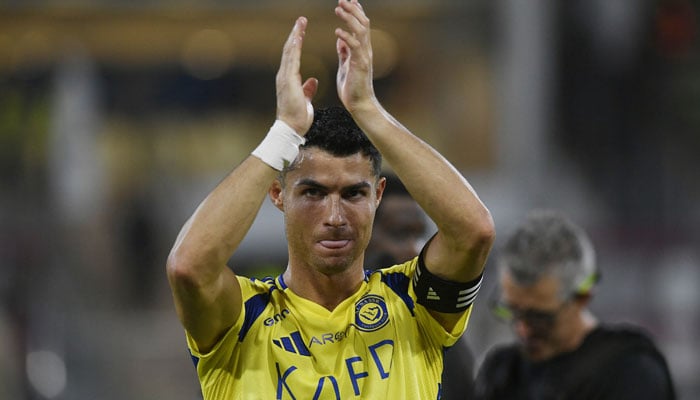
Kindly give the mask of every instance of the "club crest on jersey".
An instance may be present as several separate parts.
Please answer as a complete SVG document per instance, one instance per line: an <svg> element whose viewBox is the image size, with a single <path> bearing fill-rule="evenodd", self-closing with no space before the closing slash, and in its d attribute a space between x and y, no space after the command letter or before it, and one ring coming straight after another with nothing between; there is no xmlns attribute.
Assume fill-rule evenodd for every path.
<svg viewBox="0 0 700 400"><path fill-rule="evenodd" d="M370 294L362 297L355 305L355 324L358 329L365 332L369 332L377 330L387 324L389 317L385 301L381 296Z"/></svg>

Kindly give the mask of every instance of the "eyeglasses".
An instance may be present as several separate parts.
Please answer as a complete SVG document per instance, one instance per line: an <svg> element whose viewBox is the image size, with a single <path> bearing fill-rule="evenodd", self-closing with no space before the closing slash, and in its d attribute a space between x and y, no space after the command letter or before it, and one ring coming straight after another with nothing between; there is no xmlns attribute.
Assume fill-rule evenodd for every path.
<svg viewBox="0 0 700 400"><path fill-rule="evenodd" d="M502 301L496 301L491 304L491 311L498 319L508 323L513 323L516 321L520 321L526 324L533 330L546 330L551 328L555 324L556 320L563 309L569 304L568 300L553 310L526 309L522 309L506 303Z"/></svg>

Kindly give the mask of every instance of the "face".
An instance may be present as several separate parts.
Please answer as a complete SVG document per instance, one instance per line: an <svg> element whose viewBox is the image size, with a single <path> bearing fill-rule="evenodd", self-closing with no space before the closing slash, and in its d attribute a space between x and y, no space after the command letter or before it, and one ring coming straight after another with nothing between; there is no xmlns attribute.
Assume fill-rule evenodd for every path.
<svg viewBox="0 0 700 400"><path fill-rule="evenodd" d="M354 266L362 267L362 258L371 234L373 220L383 186L378 187L369 159L360 154L343 157L335 157L317 148L303 149L302 160L297 168L286 173L284 189L277 183L273 184L270 194L274 204L284 212L286 233L290 252L290 262L307 266L325 274L332 274L345 271Z"/></svg>
<svg viewBox="0 0 700 400"><path fill-rule="evenodd" d="M546 276L529 286L519 286L507 271L502 271L501 276L502 303L503 311L510 314L514 331L521 343L526 356L535 361L545 360L563 352L571 350L570 346L579 326L577 322L579 311L577 303L573 300L566 301L561 299L559 282L554 276Z"/></svg>
<svg viewBox="0 0 700 400"><path fill-rule="evenodd" d="M379 265L367 265L371 267L384 267L411 259L419 253L424 241L424 236L427 229L427 225L422 211L416 202L408 196L391 195L383 197L380 212L376 218L373 235L368 252L371 250L373 258L372 262Z"/></svg>

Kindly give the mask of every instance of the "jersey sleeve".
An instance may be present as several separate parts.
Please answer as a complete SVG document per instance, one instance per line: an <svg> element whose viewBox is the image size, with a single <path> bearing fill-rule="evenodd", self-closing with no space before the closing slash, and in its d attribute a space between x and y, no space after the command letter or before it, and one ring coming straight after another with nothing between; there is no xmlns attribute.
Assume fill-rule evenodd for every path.
<svg viewBox="0 0 700 400"><path fill-rule="evenodd" d="M413 285L409 285L409 293L416 303L416 316L423 327L444 347L449 347L453 346L466 330L471 312L472 308L471 306L461 313L459 320L451 331L447 331L438 321L434 319L429 310L424 306L417 303L416 296Z"/></svg>
<svg viewBox="0 0 700 400"><path fill-rule="evenodd" d="M453 346L466 330L471 312L472 306L461 313L459 320L451 331L445 330L439 322L433 318L428 309L424 306L418 303L417 296L412 283L416 269L419 257L418 256L413 259L403 264L397 265L384 270L384 274L400 273L406 276L409 282L406 291L415 306L414 311L418 323L427 335L429 337L442 347L449 347Z"/></svg>
<svg viewBox="0 0 700 400"><path fill-rule="evenodd" d="M217 343L207 352L201 352L194 341L189 332L185 331L187 345L195 366L200 374L207 371L200 371L201 366L206 370L214 369L218 366L222 365L230 359L235 346L238 341L238 334L243 327L246 320L246 308L244 305L237 319L234 323L221 337ZM267 288L260 284L257 284L246 277L236 276L240 284L242 296L242 304L246 304L247 300L259 294L267 292Z"/></svg>

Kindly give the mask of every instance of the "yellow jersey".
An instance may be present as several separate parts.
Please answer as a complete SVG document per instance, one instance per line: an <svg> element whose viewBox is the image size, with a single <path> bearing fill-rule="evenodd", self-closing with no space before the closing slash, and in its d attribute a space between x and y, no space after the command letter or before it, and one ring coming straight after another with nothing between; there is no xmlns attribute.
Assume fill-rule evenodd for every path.
<svg viewBox="0 0 700 400"><path fill-rule="evenodd" d="M288 288L281 276L259 280L237 277L241 286L244 305L238 320L211 350L205 354L199 352L192 338L187 333L187 343L194 362L205 400L368 399L392 400L397 399L440 399L444 350L455 343L466 328L471 309L467 308L453 330L449 333L430 315L425 307L417 303L411 282L419 257L405 263L376 271L367 271L361 287L332 311L297 295Z"/></svg>

